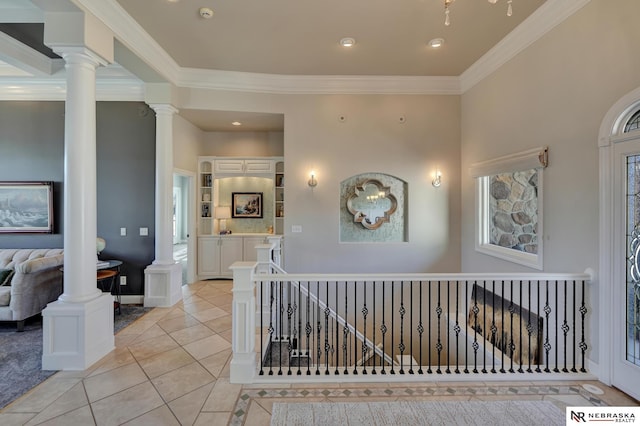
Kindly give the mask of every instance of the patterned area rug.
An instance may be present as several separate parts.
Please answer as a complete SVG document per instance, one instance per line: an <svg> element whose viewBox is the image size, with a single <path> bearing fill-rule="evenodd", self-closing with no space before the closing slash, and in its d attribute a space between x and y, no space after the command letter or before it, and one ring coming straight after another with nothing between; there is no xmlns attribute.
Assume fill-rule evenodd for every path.
<svg viewBox="0 0 640 426"><path fill-rule="evenodd" d="M16 332L16 323L6 322L0 323L0 409L1 409L55 373L57 371L48 371L42 370L42 345L43 341L42 326L42 316L32 318L26 322L24 332ZM122 305L122 315L114 314L114 332L116 333L147 312L152 309L134 305Z"/></svg>
<svg viewBox="0 0 640 426"><path fill-rule="evenodd" d="M312 425L446 425L560 425L565 425L565 414L550 401L451 401L443 402L397 401L393 402L318 403L274 403L271 420L271 426Z"/></svg>

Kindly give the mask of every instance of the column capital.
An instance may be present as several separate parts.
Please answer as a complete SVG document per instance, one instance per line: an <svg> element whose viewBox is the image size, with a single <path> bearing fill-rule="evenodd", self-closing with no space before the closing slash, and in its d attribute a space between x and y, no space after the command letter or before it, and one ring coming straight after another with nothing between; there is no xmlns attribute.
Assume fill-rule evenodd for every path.
<svg viewBox="0 0 640 426"><path fill-rule="evenodd" d="M91 50L84 46L56 46L55 51L57 53L62 57L67 65L90 65L95 68L108 65L108 61L103 58Z"/></svg>
<svg viewBox="0 0 640 426"><path fill-rule="evenodd" d="M176 114L180 111L172 105L170 104L164 104L152 103L147 105L151 108L156 112L156 115L171 115Z"/></svg>

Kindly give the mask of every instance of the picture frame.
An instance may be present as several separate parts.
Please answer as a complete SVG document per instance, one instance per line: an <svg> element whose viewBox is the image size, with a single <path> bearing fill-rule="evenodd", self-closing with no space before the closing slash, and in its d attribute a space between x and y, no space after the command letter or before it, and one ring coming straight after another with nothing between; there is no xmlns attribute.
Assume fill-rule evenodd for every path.
<svg viewBox="0 0 640 426"><path fill-rule="evenodd" d="M263 192L232 192L232 218L256 218L260 219L263 218Z"/></svg>
<svg viewBox="0 0 640 426"><path fill-rule="evenodd" d="M22 182L0 181L0 233L53 233L54 220L53 213L53 182L36 182L26 181Z"/></svg>

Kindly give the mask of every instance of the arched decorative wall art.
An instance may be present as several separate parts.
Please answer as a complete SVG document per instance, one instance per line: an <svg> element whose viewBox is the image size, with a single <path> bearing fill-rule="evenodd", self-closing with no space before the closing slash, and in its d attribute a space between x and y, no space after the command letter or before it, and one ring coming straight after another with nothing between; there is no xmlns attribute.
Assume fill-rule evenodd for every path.
<svg viewBox="0 0 640 426"><path fill-rule="evenodd" d="M366 173L353 176L341 182L340 213L340 242L401 242L406 241L406 204L407 184L402 180L393 176L381 173Z"/></svg>

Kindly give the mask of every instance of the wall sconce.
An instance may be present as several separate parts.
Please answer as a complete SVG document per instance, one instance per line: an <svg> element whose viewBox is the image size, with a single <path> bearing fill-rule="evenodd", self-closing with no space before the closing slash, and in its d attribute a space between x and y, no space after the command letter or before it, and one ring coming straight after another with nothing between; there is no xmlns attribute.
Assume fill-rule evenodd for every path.
<svg viewBox="0 0 640 426"><path fill-rule="evenodd" d="M308 186L312 188L316 187L318 183L316 178L315 177L315 173L313 170L310 174L310 178L308 181Z"/></svg>
<svg viewBox="0 0 640 426"><path fill-rule="evenodd" d="M223 233L227 233L226 226L226 219L231 218L231 206L216 206L215 209L215 218L219 220L220 225L219 229L221 234Z"/></svg>
<svg viewBox="0 0 640 426"><path fill-rule="evenodd" d="M435 177L432 181L432 185L437 188L438 187L440 187L442 182L442 175L439 169L436 169Z"/></svg>

